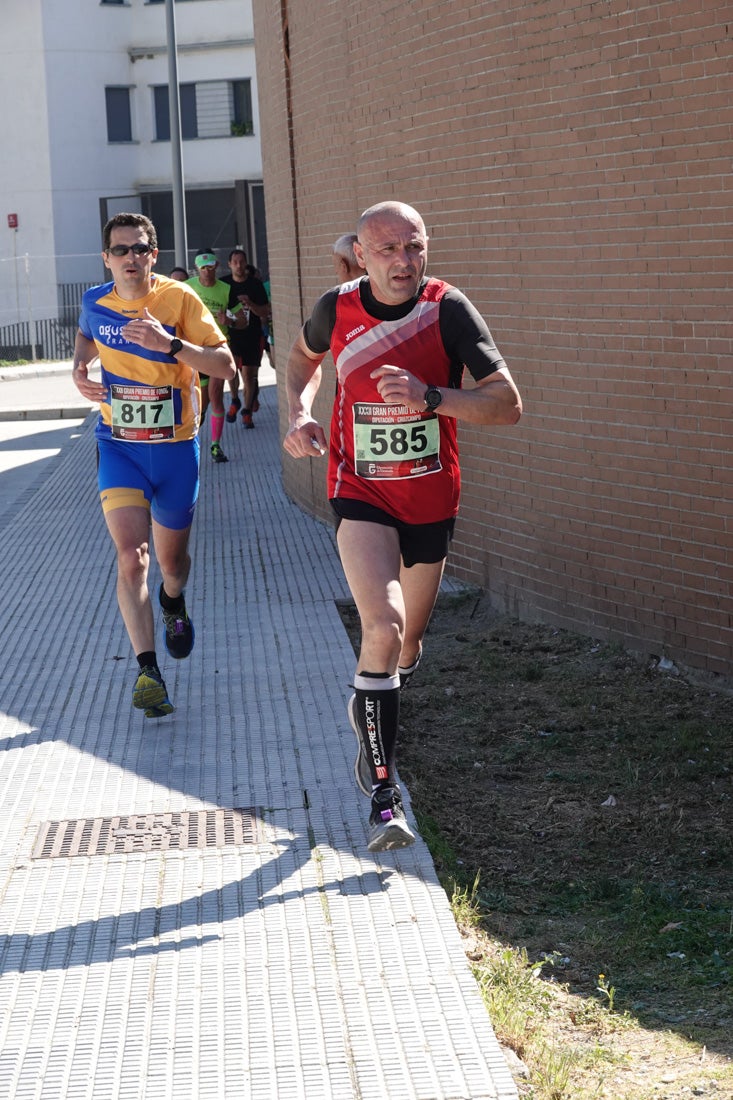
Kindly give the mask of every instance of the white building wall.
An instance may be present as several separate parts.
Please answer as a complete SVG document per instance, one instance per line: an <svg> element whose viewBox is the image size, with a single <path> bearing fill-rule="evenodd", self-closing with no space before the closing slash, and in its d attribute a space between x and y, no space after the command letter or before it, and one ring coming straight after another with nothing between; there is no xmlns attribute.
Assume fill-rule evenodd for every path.
<svg viewBox="0 0 733 1100"><path fill-rule="evenodd" d="M100 200L117 196L109 210L140 209L139 192L172 189L171 143L155 141L152 86L168 83L165 4L131 0L121 6L92 0L24 0L6 13L0 47L0 102L13 105L13 111L3 110L0 124L0 326L29 316L25 300L17 318L16 271L24 263L13 264L13 250L29 256L32 308L35 318L55 316L58 282L99 282L107 277L101 260ZM233 187L235 179L259 180L262 174L252 16L250 0L182 0L175 5L179 82L251 79L255 133L249 136L203 138L182 142L185 189ZM132 87L133 143L108 143L104 88L110 84ZM5 214L13 212L20 216L17 234L8 230Z"/></svg>
<svg viewBox="0 0 733 1100"><path fill-rule="evenodd" d="M182 30L178 28L179 51L178 74L180 83L216 80L251 79L255 122L254 135L235 138L203 138L182 142L184 172L186 187L231 185L234 179L259 179L262 175L259 123L256 108L256 82L254 49L216 47L206 52L188 51L182 41ZM142 141L137 178L142 186L165 184L170 187L170 142L154 142L153 85L167 84L167 57L163 55L139 60L134 65L135 82L137 86L136 113ZM218 0L198 0L212 4Z"/></svg>
<svg viewBox="0 0 733 1100"><path fill-rule="evenodd" d="M37 308L55 308L56 300L53 237L53 213L45 72L43 61L43 26L39 2L29 1L12 6L12 14L5 11L0 39L0 225L0 327L27 320L33 304ZM7 226L10 214L18 215L18 229ZM32 264L33 288L29 294Z"/></svg>

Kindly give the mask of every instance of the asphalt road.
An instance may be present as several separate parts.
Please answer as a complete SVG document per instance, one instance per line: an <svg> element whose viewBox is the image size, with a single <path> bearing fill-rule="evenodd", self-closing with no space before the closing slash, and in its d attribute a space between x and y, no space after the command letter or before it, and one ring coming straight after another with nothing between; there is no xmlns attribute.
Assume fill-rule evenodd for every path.
<svg viewBox="0 0 733 1100"><path fill-rule="evenodd" d="M0 372L0 525L11 510L48 477L62 450L77 437L84 418L81 414L85 406L92 408L78 393L70 380L70 364L38 365L19 368L3 368Z"/></svg>

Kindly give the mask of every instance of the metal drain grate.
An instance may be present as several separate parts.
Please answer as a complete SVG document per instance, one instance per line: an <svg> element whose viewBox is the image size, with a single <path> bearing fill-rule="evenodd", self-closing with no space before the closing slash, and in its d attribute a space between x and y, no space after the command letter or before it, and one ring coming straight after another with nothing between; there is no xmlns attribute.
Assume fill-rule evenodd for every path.
<svg viewBox="0 0 733 1100"><path fill-rule="evenodd" d="M215 848L254 845L264 842L261 817L255 808L239 808L120 816L48 822L41 826L32 854L32 859L45 859L141 852Z"/></svg>

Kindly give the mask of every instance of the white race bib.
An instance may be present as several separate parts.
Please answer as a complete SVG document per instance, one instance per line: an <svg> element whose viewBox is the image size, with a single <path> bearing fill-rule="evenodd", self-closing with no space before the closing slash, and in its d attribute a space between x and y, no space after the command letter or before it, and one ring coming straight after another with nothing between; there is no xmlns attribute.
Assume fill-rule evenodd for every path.
<svg viewBox="0 0 733 1100"><path fill-rule="evenodd" d="M354 462L356 475L366 479L400 479L417 477L440 470L440 428L437 415L431 411L417 412L404 406L355 402L353 409Z"/></svg>
<svg viewBox="0 0 733 1100"><path fill-rule="evenodd" d="M112 435L117 438L135 442L154 442L174 438L175 428L172 386L140 386L111 384Z"/></svg>

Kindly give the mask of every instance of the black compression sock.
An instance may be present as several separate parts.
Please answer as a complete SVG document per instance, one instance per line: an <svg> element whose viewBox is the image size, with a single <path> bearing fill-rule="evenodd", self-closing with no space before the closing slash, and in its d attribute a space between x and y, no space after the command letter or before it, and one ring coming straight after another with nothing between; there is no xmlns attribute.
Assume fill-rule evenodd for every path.
<svg viewBox="0 0 733 1100"><path fill-rule="evenodd" d="M399 678L385 673L358 672L354 679L356 716L372 780L374 786L394 781L396 745L399 717Z"/></svg>
<svg viewBox="0 0 733 1100"><path fill-rule="evenodd" d="M167 611L176 612L185 609L185 601L183 593L176 597L171 597L165 592L163 584L161 582L159 593L159 601L162 608Z"/></svg>

